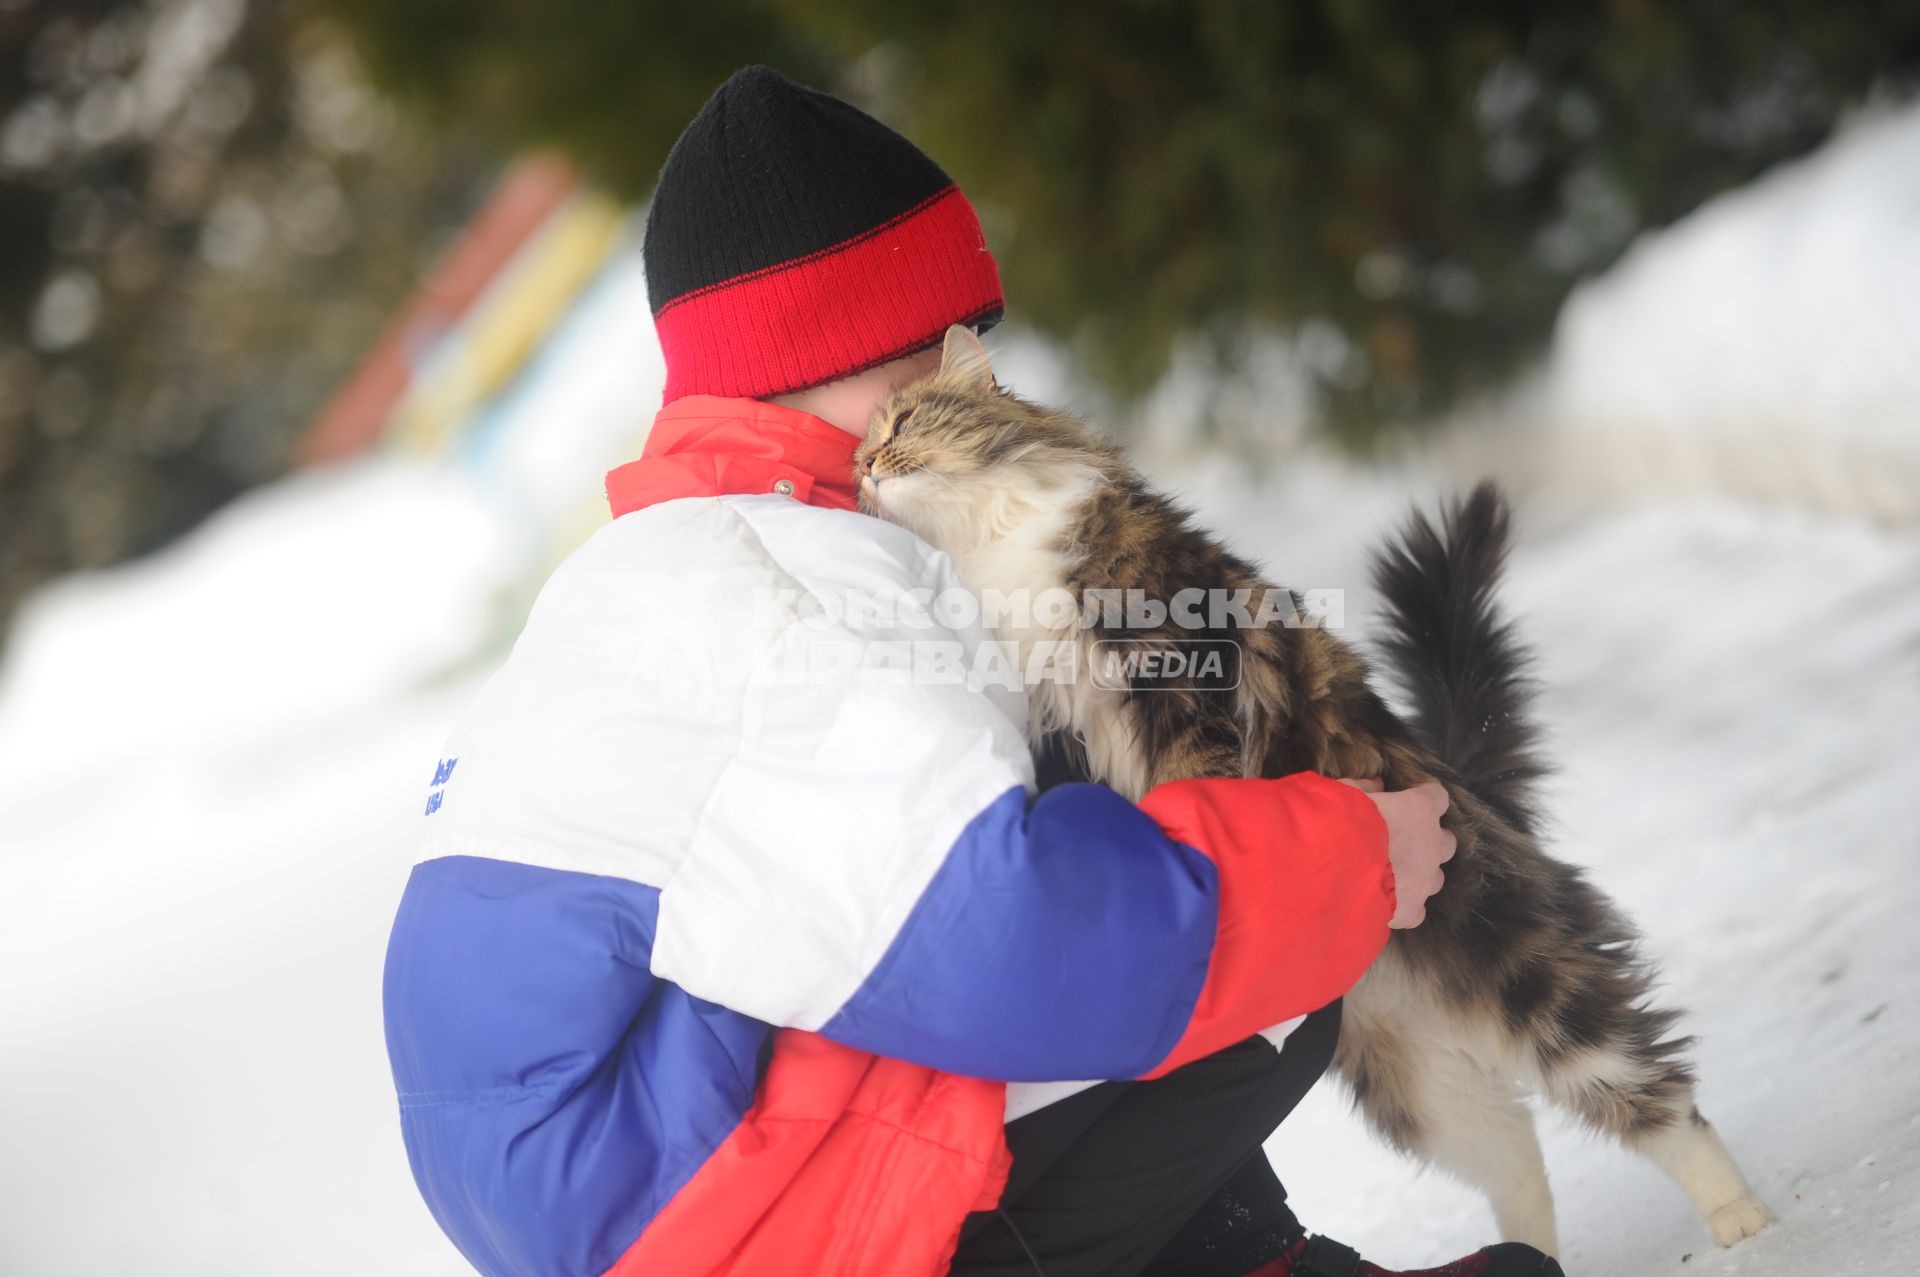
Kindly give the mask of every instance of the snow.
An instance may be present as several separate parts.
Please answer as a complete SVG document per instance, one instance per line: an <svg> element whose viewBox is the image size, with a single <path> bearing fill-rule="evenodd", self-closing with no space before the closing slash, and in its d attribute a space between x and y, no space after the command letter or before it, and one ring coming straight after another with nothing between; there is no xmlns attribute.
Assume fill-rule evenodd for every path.
<svg viewBox="0 0 1920 1277"><path fill-rule="evenodd" d="M1534 390L1513 405L1525 422L1543 425L1530 442L1539 463L1592 489L1619 492L1712 490L1911 522L1920 516L1920 233L1920 105L1863 110L1826 148L1710 203L1669 230L1642 238L1616 268L1578 290L1560 316L1546 368Z"/></svg>
<svg viewBox="0 0 1920 1277"><path fill-rule="evenodd" d="M0 673L0 1007L0 1272L27 1277L105 1274L454 1274L467 1270L427 1217L407 1175L381 1039L378 983L388 921L408 869L421 800L444 733L511 635L544 569L590 518L601 470L631 454L659 388L642 295L628 260L605 276L463 450L443 458L386 457L260 489L162 556L45 590L21 619ZM1589 482L1589 452L1529 475L1509 599L1541 657L1543 717L1557 753L1556 843L1638 918L1700 1043L1701 1102L1782 1222L1739 1248L1716 1252L1676 1189L1626 1154L1555 1126L1547 1143L1570 1270L1578 1277L1712 1273L1906 1275L1920 1244L1920 895L1913 873L1920 774L1920 527L1866 488L1755 490L1751 485L1653 484L1632 500ZM1361 553L1403 510L1452 481L1446 463L1362 471L1304 453L1264 483L1225 461L1190 461L1176 476L1210 520L1298 586L1355 590L1350 620L1364 634ZM1323 1088L1269 1145L1305 1220L1387 1262L1434 1263L1492 1239L1483 1203L1376 1146ZM1817 328L1764 357L1692 364L1669 385L1695 406L1660 429L1710 420L1708 389L1767 375L1780 360L1819 365ZM1843 200L1787 199L1766 182L1747 196L1836 219L1912 261L1918 220L1875 222ZM1920 387L1887 383L1883 425L1845 445L1902 465ZM1846 411L1809 393L1801 408L1780 407L1766 433L1812 457ZM1646 312L1627 307L1583 357L1635 369ZM1837 169L1858 185L1910 190L1908 176L1814 161L1788 193ZM1684 304L1699 281L1675 265L1667 306ZM1891 282L1862 306L1911 305ZM1624 429L1611 445L1626 455L1647 436ZM1727 249L1734 273L1766 263ZM1551 423L1574 421L1571 390Z"/></svg>
<svg viewBox="0 0 1920 1277"><path fill-rule="evenodd" d="M493 594L510 584L512 565L498 519L469 484L452 475L385 461L349 470L308 473L236 505L168 554L108 573L70 578L38 597L20 624L0 688L6 712L0 730L0 772L9 790L34 796L35 804L70 804L100 791L104 777L143 771L155 758L297 732L339 714L341 702L400 693L461 654L490 616Z"/></svg>
<svg viewBox="0 0 1920 1277"><path fill-rule="evenodd" d="M466 485L420 467L382 464L299 480L248 498L174 551L135 568L63 585L41 599L18 633L0 716L0 847L13 885L0 898L0 1130L0 1271L11 1274L463 1271L417 1201L398 1142L379 1019L380 964L419 798L448 721L470 690L433 683L485 627L500 568L483 505Z"/></svg>

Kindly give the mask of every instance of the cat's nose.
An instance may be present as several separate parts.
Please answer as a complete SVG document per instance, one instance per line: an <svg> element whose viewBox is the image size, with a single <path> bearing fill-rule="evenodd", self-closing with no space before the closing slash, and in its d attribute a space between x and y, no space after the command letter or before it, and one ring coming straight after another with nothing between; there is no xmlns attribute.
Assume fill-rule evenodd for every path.
<svg viewBox="0 0 1920 1277"><path fill-rule="evenodd" d="M872 457L867 457L859 460L856 468L859 475L863 476L870 476L872 472L873 461Z"/></svg>

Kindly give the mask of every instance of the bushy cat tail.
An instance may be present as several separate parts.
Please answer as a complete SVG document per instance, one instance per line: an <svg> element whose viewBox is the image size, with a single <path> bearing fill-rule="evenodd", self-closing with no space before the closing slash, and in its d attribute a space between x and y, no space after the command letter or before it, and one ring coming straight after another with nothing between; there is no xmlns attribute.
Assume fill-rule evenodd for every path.
<svg viewBox="0 0 1920 1277"><path fill-rule="evenodd" d="M1442 510L1439 526L1417 511L1397 538L1373 556L1373 577L1383 603L1382 651L1407 700L1412 724L1465 787L1523 832L1535 829L1532 787L1545 772L1537 729L1527 712L1532 695L1528 654L1495 604L1494 592L1508 554L1510 507L1495 484L1483 482Z"/></svg>

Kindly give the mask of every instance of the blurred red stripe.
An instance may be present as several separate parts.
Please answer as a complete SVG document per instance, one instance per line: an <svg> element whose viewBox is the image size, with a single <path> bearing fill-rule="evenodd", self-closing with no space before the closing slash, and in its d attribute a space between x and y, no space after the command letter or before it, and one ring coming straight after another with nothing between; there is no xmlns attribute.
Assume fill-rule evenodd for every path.
<svg viewBox="0 0 1920 1277"><path fill-rule="evenodd" d="M535 155L516 163L422 284L386 328L377 342L308 426L296 450L295 462L302 466L342 459L363 451L377 439L391 411L408 386L416 356L454 327L491 281L576 187L579 177L571 165L554 155Z"/></svg>

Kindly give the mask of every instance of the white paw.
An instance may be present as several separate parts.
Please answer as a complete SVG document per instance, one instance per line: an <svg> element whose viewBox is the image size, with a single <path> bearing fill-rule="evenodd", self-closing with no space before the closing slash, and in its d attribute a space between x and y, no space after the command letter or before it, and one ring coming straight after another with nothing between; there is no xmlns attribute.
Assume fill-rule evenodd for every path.
<svg viewBox="0 0 1920 1277"><path fill-rule="evenodd" d="M1709 1230L1717 1244L1723 1247L1731 1246L1759 1232L1772 1221L1772 1214L1766 1206L1754 1197L1746 1196L1737 1199L1714 1211L1707 1221Z"/></svg>

